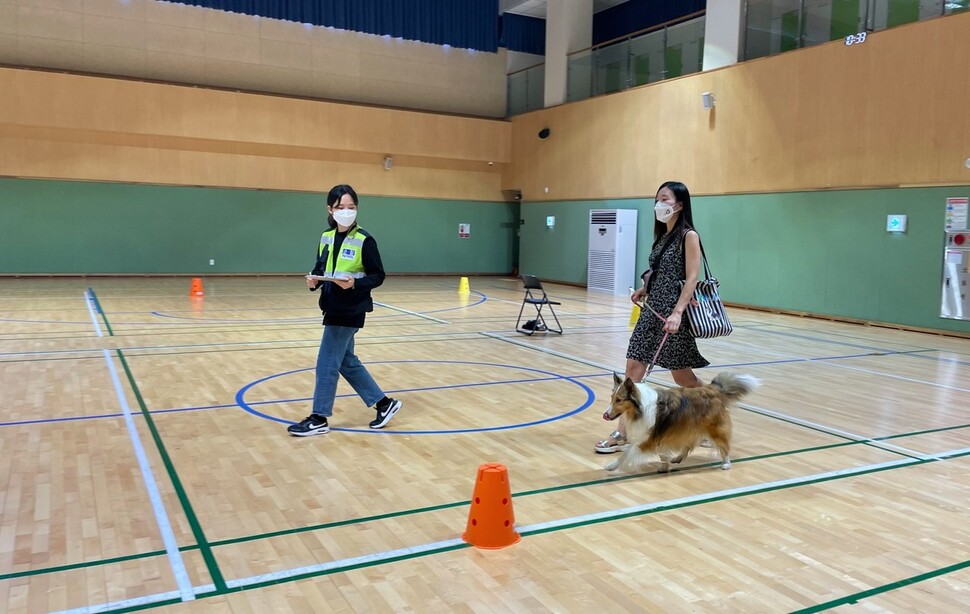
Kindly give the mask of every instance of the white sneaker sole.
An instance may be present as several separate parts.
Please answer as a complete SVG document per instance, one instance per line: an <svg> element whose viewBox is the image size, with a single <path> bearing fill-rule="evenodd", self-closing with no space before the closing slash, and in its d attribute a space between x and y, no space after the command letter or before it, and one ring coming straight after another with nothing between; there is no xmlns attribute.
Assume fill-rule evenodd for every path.
<svg viewBox="0 0 970 614"><path fill-rule="evenodd" d="M329 426L325 427L312 430L305 432L295 432L287 431L291 436L304 437L316 435L321 434L325 434L329 432Z"/></svg>
<svg viewBox="0 0 970 614"><path fill-rule="evenodd" d="M403 406L403 402L399 400L395 400L389 409L387 414L379 424L370 424L369 428L377 430L382 428L387 425L394 416L401 408Z"/></svg>

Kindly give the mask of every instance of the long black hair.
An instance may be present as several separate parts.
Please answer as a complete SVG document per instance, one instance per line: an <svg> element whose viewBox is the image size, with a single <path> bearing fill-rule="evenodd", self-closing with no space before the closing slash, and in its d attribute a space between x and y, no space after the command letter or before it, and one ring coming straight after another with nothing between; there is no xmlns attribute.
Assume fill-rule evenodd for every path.
<svg viewBox="0 0 970 614"><path fill-rule="evenodd" d="M674 181L665 181L657 190L657 194L664 188L670 189L674 196L675 201L682 204L682 209L679 213L676 224L672 230L676 236L683 233L686 229L694 229L691 207L691 199L689 191L686 185L680 182ZM667 232L667 224L655 219L654 234L655 239L654 244L655 246Z"/></svg>
<svg viewBox="0 0 970 614"><path fill-rule="evenodd" d="M354 189L349 185L341 184L333 187L329 192L327 199L327 205L329 209L339 203L344 195L350 195L354 204L359 206L358 196ZM337 228L337 224L333 217L328 210L328 224L331 229Z"/></svg>

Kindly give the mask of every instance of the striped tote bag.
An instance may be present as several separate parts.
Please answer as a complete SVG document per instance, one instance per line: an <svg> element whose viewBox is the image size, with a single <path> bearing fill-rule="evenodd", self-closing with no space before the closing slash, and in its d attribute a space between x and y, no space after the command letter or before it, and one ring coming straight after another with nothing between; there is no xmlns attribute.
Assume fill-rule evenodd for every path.
<svg viewBox="0 0 970 614"><path fill-rule="evenodd" d="M701 243L701 250L705 275L705 279L698 281L692 298L685 311L690 331L695 338L712 338L729 335L733 329L718 291L719 285L718 280L711 275L707 259Z"/></svg>

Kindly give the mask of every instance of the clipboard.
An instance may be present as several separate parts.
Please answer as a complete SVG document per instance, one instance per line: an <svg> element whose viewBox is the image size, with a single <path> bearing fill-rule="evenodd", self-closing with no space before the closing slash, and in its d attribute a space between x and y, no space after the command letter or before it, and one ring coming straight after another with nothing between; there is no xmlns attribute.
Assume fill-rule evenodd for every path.
<svg viewBox="0 0 970 614"><path fill-rule="evenodd" d="M320 281L332 281L337 280L344 281L348 281L353 278L346 274L340 273L330 274L319 275L307 274L306 277L308 279Z"/></svg>

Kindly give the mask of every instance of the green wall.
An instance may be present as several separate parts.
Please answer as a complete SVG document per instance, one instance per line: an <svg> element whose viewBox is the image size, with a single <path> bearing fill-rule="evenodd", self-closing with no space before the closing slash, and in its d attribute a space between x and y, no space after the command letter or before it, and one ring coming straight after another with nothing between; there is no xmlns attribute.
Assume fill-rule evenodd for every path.
<svg viewBox="0 0 970 614"><path fill-rule="evenodd" d="M714 274L720 279L723 299L735 303L944 330L970 332L970 323L939 318L944 241L944 210L946 197L970 195L970 186L946 188L889 189L697 197L693 199L694 217ZM545 279L585 285L589 209L634 208L639 210L636 275L645 270L652 237L652 200L631 199L623 200L527 203L522 206L520 271ZM885 230L888 214L908 214L908 231L902 235L889 235ZM544 227L548 215L556 216L555 230Z"/></svg>
<svg viewBox="0 0 970 614"><path fill-rule="evenodd" d="M325 194L61 181L0 179L0 274L96 273L299 273L308 270L326 220ZM506 274L512 271L519 205L500 202L454 201L408 198L372 197L361 194L359 223L376 237L388 273ZM458 238L458 223L471 223L471 237Z"/></svg>

